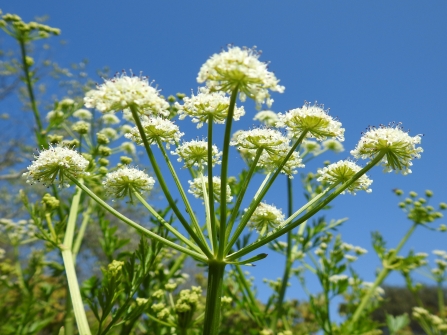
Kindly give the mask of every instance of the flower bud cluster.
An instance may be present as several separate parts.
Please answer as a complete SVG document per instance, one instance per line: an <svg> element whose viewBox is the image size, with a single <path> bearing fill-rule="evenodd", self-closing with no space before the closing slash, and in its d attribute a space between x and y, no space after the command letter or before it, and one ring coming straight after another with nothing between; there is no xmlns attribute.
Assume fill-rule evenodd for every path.
<svg viewBox="0 0 447 335"><path fill-rule="evenodd" d="M179 156L177 160L179 162L184 161L184 167L194 167L203 168L204 164L205 165L211 164L208 161L208 150L212 150L212 160L211 165L213 166L221 163L222 152L219 151L216 145L212 145L211 149L208 146L208 142L205 140L193 140L186 142L184 142L175 149L175 151L171 151L171 154Z"/></svg>
<svg viewBox="0 0 447 335"><path fill-rule="evenodd" d="M256 229L261 236L265 234L271 229L276 228L284 222L285 217L281 210L272 205L261 202L255 210L252 215L247 225L252 229Z"/></svg>
<svg viewBox="0 0 447 335"><path fill-rule="evenodd" d="M209 189L208 178L206 175L201 178L196 178L192 181L188 181L190 185L190 188L188 192L192 194L197 198L203 199L204 197L203 193L202 180L205 182L205 186L209 197ZM221 198L221 178L214 175L213 180L213 197L216 202L220 202ZM231 190L229 185L227 183L226 188L226 202L231 202L233 198L231 195Z"/></svg>

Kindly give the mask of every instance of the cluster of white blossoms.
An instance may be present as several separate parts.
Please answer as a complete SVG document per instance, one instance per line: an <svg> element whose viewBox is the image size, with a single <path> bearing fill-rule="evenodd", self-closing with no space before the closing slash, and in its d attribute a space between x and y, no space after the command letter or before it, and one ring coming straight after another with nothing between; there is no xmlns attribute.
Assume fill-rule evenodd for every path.
<svg viewBox="0 0 447 335"><path fill-rule="evenodd" d="M272 111L268 110L264 110L259 112L258 112L253 119L253 120L258 121L269 127L275 127L279 119L278 114Z"/></svg>
<svg viewBox="0 0 447 335"><path fill-rule="evenodd" d="M144 172L136 168L126 167L119 168L121 169L106 174L105 179L102 184L103 184L104 188L108 194L116 198L122 198L129 195L132 199L132 193L135 192L141 193L151 191L155 183L155 180Z"/></svg>
<svg viewBox="0 0 447 335"><path fill-rule="evenodd" d="M73 116L82 120L91 120L93 117L92 113L89 110L85 109L79 109L73 113Z"/></svg>
<svg viewBox="0 0 447 335"><path fill-rule="evenodd" d="M348 281L348 276L343 274L339 274L337 275L333 275L328 278L329 281L336 284L341 281Z"/></svg>
<svg viewBox="0 0 447 335"><path fill-rule="evenodd" d="M192 122L197 123L197 128L201 128L205 122L206 124L211 116L213 123L224 124L228 114L230 99L224 92L210 92L209 88L205 87L200 87L197 95L192 94L191 98L187 97L183 98L183 106L176 102L174 106L178 109L179 119L182 120L187 116L192 117ZM237 121L239 120L241 116L245 115L244 107L234 107L233 119Z"/></svg>
<svg viewBox="0 0 447 335"><path fill-rule="evenodd" d="M325 182L331 184L343 184L361 170L361 167L351 161L345 160L341 160L321 169L318 169L317 174L318 177L317 180L323 183ZM348 188L345 190L354 195L358 190L364 190L368 193L373 191L369 188L373 181L364 174L354 182L350 184ZM342 195L345 191L341 193Z"/></svg>
<svg viewBox="0 0 447 335"><path fill-rule="evenodd" d="M32 183L36 182L48 186L54 183L58 178L59 187L69 187L67 180L68 177L77 178L81 178L88 175L88 173L84 171L88 168L89 163L84 157L75 151L66 147L59 146L55 147L49 147L51 148L42 151L36 156L34 162L28 167L28 171L22 175L27 178L27 183Z"/></svg>
<svg viewBox="0 0 447 335"><path fill-rule="evenodd" d="M211 164L208 162L208 142L205 140L191 140L193 141L184 142L175 149L175 151L171 151L171 154L179 156L177 160L179 162L184 161L186 167L191 167L195 166L201 169L205 165ZM214 166L221 163L222 152L218 150L217 145L212 145L211 149L212 155L212 166Z"/></svg>
<svg viewBox="0 0 447 335"><path fill-rule="evenodd" d="M144 119L147 120L142 122L142 126L147 139L150 144L157 144L157 141L165 142L168 149L170 144L175 144L179 142L184 133L180 132L179 127L169 120L158 116ZM143 141L140 133L137 127L133 127L129 132L125 134L125 137L135 142L139 145L143 145Z"/></svg>
<svg viewBox="0 0 447 335"><path fill-rule="evenodd" d="M197 198L204 199L202 183L204 179L206 189L209 195L208 177L204 176L201 178L196 178L192 181L188 181L190 185L189 193L193 194ZM221 178L217 176L213 176L213 194L215 202L220 202L221 198ZM226 202L231 202L233 198L231 195L231 190L229 185L227 183L226 188Z"/></svg>
<svg viewBox="0 0 447 335"><path fill-rule="evenodd" d="M345 129L341 127L342 124L328 115L328 111L323 109L323 106L315 104L311 105L306 102L303 107L290 110L284 114L279 114L279 120L276 125L279 127L286 127L290 138L298 138L303 132L307 131L306 138L314 138L320 141L330 138L335 138L340 141L344 141L344 133Z"/></svg>
<svg viewBox="0 0 447 335"><path fill-rule="evenodd" d="M284 222L285 217L281 210L274 206L261 202L257 207L249 220L248 225L251 229L256 229L260 235L264 235L266 233L271 229L273 229L277 227Z"/></svg>
<svg viewBox="0 0 447 335"><path fill-rule="evenodd" d="M200 83L206 82L211 91L219 91L231 93L237 88L240 93L240 97L241 101L245 101L246 96L255 100L258 106L266 102L269 107L273 101L270 97L269 90L282 93L285 87L278 85L279 81L272 72L268 71L268 65L258 60L260 53L254 49L234 47L229 46L228 50L214 55L203 64L196 79Z"/></svg>
<svg viewBox="0 0 447 335"><path fill-rule="evenodd" d="M138 112L151 115L169 115L169 103L160 96L158 90L150 85L147 77L139 76L129 76L124 72L109 80L105 80L103 84L97 86L97 88L86 93L84 100L86 108L95 108L104 113L109 112L114 112L128 108L132 106L138 107Z"/></svg>
<svg viewBox="0 0 447 335"><path fill-rule="evenodd" d="M424 150L420 147L415 146L421 142L421 136L419 135L412 137L406 132L403 131L401 125L397 125L381 126L378 128L371 127L363 135L356 147L351 153L355 158L371 159L381 153L386 153L381 161L385 172L389 172L393 170L400 172L405 175L411 173L412 159L420 158L420 154Z"/></svg>
<svg viewBox="0 0 447 335"><path fill-rule="evenodd" d="M114 114L110 113L107 113L103 115L102 118L103 123L107 125L112 125L120 123L120 121L118 117Z"/></svg>
<svg viewBox="0 0 447 335"><path fill-rule="evenodd" d="M230 141L230 145L235 146L239 150L249 150L254 157L257 149L262 149L269 153L274 153L278 151L284 145L288 145L289 139L283 135L280 131L274 129L266 128L255 128L255 129L244 131L239 131L234 134L232 141Z"/></svg>
<svg viewBox="0 0 447 335"><path fill-rule="evenodd" d="M260 157L257 166L263 168L269 173L275 171L284 161L287 155L291 148L289 145L284 144L279 147L273 152L263 152ZM297 169L304 167L304 166L298 152L293 152L286 162L284 164L280 172L286 174L292 179L293 175L297 173Z"/></svg>

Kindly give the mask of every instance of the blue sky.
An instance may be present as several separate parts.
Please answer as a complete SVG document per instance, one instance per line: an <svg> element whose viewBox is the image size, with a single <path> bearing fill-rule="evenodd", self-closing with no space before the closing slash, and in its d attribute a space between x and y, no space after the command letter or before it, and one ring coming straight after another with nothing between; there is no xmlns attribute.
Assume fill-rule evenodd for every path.
<svg viewBox="0 0 447 335"><path fill-rule="evenodd" d="M373 194L344 195L335 200L333 210L327 214L328 219L349 217L349 221L340 229L345 241L371 250L357 264L357 268L366 280L372 280L378 261L371 249L370 232L379 229L391 246L395 246L411 224L397 207L397 198L390 192L394 187L407 191L414 190L422 194L426 188L435 191L434 204L447 200L446 154L447 94L447 2L443 1L277 1L129 1L72 1L10 1L2 4L1 10L18 14L28 21L37 15L49 14L48 25L62 29L62 38L69 43L53 56L64 65L89 58L91 71L107 65L113 72L131 68L136 73L141 71L155 81L166 95L197 89L196 76L201 65L214 53L218 52L229 43L239 46L256 46L263 51L261 60L270 62L270 68L286 87L285 94L273 94L274 102L272 109L279 113L301 106L305 100L312 102L316 100L331 109L331 115L337 116L346 129L345 152L337 156L327 156L322 159L340 159L348 157L366 127L395 121L402 122L411 135L424 134L422 145L424 152L421 159L414 162L413 174L406 176L382 173L379 167L371 172ZM446 249L446 236L420 229L407 245L418 251L429 252L434 249ZM275 278L281 275L282 259L271 254L250 271L260 280L264 277ZM236 128L250 128L255 111L252 103L245 105L248 113ZM295 178L296 208L302 203L299 178ZM297 282L293 282L288 297L303 297ZM281 207L274 195L284 191L280 185L266 197ZM186 138L196 138L195 127L188 127ZM397 274L390 278L389 283L403 283ZM308 168L315 170L319 163ZM259 280L260 289L265 288Z"/></svg>

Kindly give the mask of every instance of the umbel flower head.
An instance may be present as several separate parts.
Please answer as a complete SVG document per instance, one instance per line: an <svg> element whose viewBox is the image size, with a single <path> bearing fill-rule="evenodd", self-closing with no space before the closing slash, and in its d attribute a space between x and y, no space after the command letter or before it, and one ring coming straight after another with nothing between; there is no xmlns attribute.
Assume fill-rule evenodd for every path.
<svg viewBox="0 0 447 335"><path fill-rule="evenodd" d="M167 148L169 148L169 144L174 144L180 141L180 137L185 134L179 131L179 127L171 121L158 116L156 117L148 118L142 122L142 126L147 139L150 144L156 144L158 139L159 141L167 143ZM143 145L143 141L140 133L137 127L135 127L130 130L130 132L123 135L127 138L130 139L140 145Z"/></svg>
<svg viewBox="0 0 447 335"><path fill-rule="evenodd" d="M140 193L147 192L151 191L155 183L155 180L144 172L136 168L126 167L119 168L121 169L106 174L105 179L102 183L107 193L112 196L116 198L122 198L126 196L130 197L132 202L132 194L134 191Z"/></svg>
<svg viewBox="0 0 447 335"><path fill-rule="evenodd" d="M389 172L393 170L400 172L404 175L411 173L412 159L420 158L420 154L424 150L420 147L415 146L421 142L421 136L419 135L412 137L406 132L403 131L400 123L395 125L391 124L388 126L381 125L379 128L371 127L363 135L356 147L351 153L354 157L366 159L368 158L372 159L380 153L386 153L381 161L385 172Z"/></svg>
<svg viewBox="0 0 447 335"><path fill-rule="evenodd" d="M276 152L283 144L288 144L290 140L286 137L279 131L274 129L266 128L256 128L251 130L245 131L239 131L234 135L230 145L236 146L238 150L250 150L254 156L255 151L261 148L267 152L272 153Z"/></svg>
<svg viewBox="0 0 447 335"><path fill-rule="evenodd" d="M189 181L190 187L188 192L192 194L197 198L204 199L203 193L202 180L204 180L206 189L209 197L208 176L204 176L201 178L195 178L193 181ZM221 198L221 178L217 176L213 176L213 194L215 202L220 202ZM233 198L231 195L231 190L229 185L227 183L226 188L226 202L231 202Z"/></svg>
<svg viewBox="0 0 447 335"><path fill-rule="evenodd" d="M36 156L32 164L28 167L28 171L22 175L27 178L27 182L30 183L36 182L41 183L46 186L53 184L58 178L59 187L68 187L70 186L67 180L68 177L79 178L83 176L90 175L85 171L89 164L89 162L84 157L75 151L66 147L59 146L55 147L50 146L50 148L42 151Z"/></svg>
<svg viewBox="0 0 447 335"><path fill-rule="evenodd" d="M205 165L211 164L208 161L208 142L205 140L193 140L188 142L183 142L175 151L171 151L171 154L179 156L177 160L181 163L182 159L185 163L184 167L190 167L195 166L201 168ZM212 145L210 149L212 152L212 166L216 165L221 163L220 158L222 156L222 152L219 151L216 145Z"/></svg>
<svg viewBox="0 0 447 335"><path fill-rule="evenodd" d="M260 53L254 48L251 49L229 46L227 50L214 55L203 64L196 79L200 83L206 82L206 85L213 91L219 91L231 93L238 87L241 101L245 101L246 96L255 100L256 104L259 106L265 102L270 107L273 101L270 97L269 90L282 93L285 87L278 85L279 81L272 72L268 71L267 64L258 60Z"/></svg>
<svg viewBox="0 0 447 335"><path fill-rule="evenodd" d="M268 110L264 110L259 112L258 112L253 119L253 120L258 121L269 127L275 127L279 119L278 114L272 111Z"/></svg>
<svg viewBox="0 0 447 335"><path fill-rule="evenodd" d="M316 179L321 182L326 182L330 184L341 184L347 181L362 169L362 168L353 162L346 160L341 160L321 169L318 169L317 174L318 178ZM368 193L373 191L369 188L373 181L366 176L367 175L363 175L350 185L346 190L348 192L355 195L355 192L359 190L364 190ZM342 195L345 191L341 193Z"/></svg>
<svg viewBox="0 0 447 335"><path fill-rule="evenodd" d="M105 80L103 84L97 86L97 88L86 93L84 100L85 106L89 108L95 108L104 113L109 112L114 112L128 108L132 106L138 107L140 113L152 115L169 115L169 103L160 96L158 90L150 85L147 77L141 76L128 76L124 71L121 75L117 75L113 78L109 80Z"/></svg>
<svg viewBox="0 0 447 335"><path fill-rule="evenodd" d="M275 228L281 224L284 220L284 215L281 210L272 205L269 205L265 203L261 202L255 210L249 221L248 225L253 229L256 229L260 235L263 235L271 229Z"/></svg>
<svg viewBox="0 0 447 335"><path fill-rule="evenodd" d="M291 148L288 144L280 145L274 152L263 152L260 157L257 165L265 170L270 173L276 170L284 161ZM296 173L298 168L304 167L304 164L302 164L302 160L297 152L293 152L292 154L283 166L280 172L288 175L291 180Z"/></svg>
<svg viewBox="0 0 447 335"><path fill-rule="evenodd" d="M228 114L230 99L224 92L210 92L208 87L200 87L197 95L192 94L191 98L185 97L183 100L184 105L180 105L177 101L174 106L178 109L179 119L182 120L187 116L191 117L193 122L197 124L197 128L201 128L204 122L206 124L211 116L214 123L224 124ZM236 121L240 119L245 113L244 107L235 107L233 118Z"/></svg>
<svg viewBox="0 0 447 335"><path fill-rule="evenodd" d="M324 110L322 105L316 105L318 104L311 105L306 101L303 107L290 110L284 114L279 114L279 120L276 126L281 127L286 127L290 138L297 138L305 131L307 131L306 138L314 138L320 141L330 138L335 138L340 141L344 141L344 133L345 129L341 127L343 125L338 121L337 121L328 115L328 110Z"/></svg>

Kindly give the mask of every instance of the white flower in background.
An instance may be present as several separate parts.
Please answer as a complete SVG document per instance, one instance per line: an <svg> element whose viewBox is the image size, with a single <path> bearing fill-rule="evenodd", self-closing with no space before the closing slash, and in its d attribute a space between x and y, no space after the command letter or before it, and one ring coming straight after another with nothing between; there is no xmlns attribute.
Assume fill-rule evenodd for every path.
<svg viewBox="0 0 447 335"><path fill-rule="evenodd" d="M91 127L90 123L82 120L75 122L71 127L73 131L83 135L88 133L89 132Z"/></svg>
<svg viewBox="0 0 447 335"><path fill-rule="evenodd" d="M113 140L117 138L118 134L116 130L115 129L110 127L107 127L102 129L98 132L106 136L109 140Z"/></svg>
<svg viewBox="0 0 447 335"><path fill-rule="evenodd" d="M420 147L415 146L421 142L421 136L419 135L412 137L402 130L401 124L396 125L382 126L378 128L371 127L363 135L356 147L351 153L355 158L372 159L380 153L386 153L381 161L385 172L389 172L393 170L400 172L404 175L411 173L412 159L420 158L420 154L424 150Z"/></svg>
<svg viewBox="0 0 447 335"><path fill-rule="evenodd" d="M85 171L89 164L89 163L82 155L71 149L62 146L52 147L50 145L50 148L42 151L36 156L32 164L28 167L28 171L22 175L27 178L27 182L32 183L36 182L48 186L54 183L58 178L59 187L69 187L69 183L67 181L68 177L79 178L88 175Z"/></svg>
<svg viewBox="0 0 447 335"><path fill-rule="evenodd" d="M180 105L177 101L174 106L178 109L179 119L182 120L187 116L192 117L192 122L197 123L197 128L201 128L205 122L206 124L211 116L214 123L224 124L228 114L230 99L224 92L210 92L208 87L200 87L197 95L192 94L191 98L187 97L183 98L183 105ZM244 107L235 107L233 115L233 119L238 121L245 113Z"/></svg>
<svg viewBox="0 0 447 335"><path fill-rule="evenodd" d="M135 192L142 193L151 191L155 183L155 180L144 172L138 169L129 167L122 167L121 169L106 174L105 179L102 183L107 193L112 196L116 198L122 198L129 195L132 199L132 193Z"/></svg>
<svg viewBox="0 0 447 335"><path fill-rule="evenodd" d="M124 72L120 75L116 75L113 79L105 80L103 84L97 86L97 88L86 93L84 100L85 106L89 108L95 108L104 113L109 112L114 112L128 108L132 106L138 107L138 113L150 115L169 115L169 103L160 96L158 90L150 85L147 77L141 76L129 76Z"/></svg>
<svg viewBox="0 0 447 335"><path fill-rule="evenodd" d="M286 137L279 131L274 129L264 128L256 128L251 130L245 131L238 131L233 137L232 141L230 141L230 145L235 146L239 150L250 150L252 155L254 156L257 149L261 148L265 151L269 153L274 153L281 149L281 146L286 145L291 141Z"/></svg>
<svg viewBox="0 0 447 335"><path fill-rule="evenodd" d="M258 107L265 102L270 107L273 101L270 97L269 90L276 91L280 93L284 92L284 87L279 85L279 81L272 72L268 71L268 65L258 60L260 53L255 49L232 47L230 46L227 51L223 51L219 54L215 54L203 64L196 79L200 83L206 82L211 91L221 91L231 94L237 86L240 93L240 97L241 101L245 101L246 96L255 100Z"/></svg>
<svg viewBox="0 0 447 335"><path fill-rule="evenodd" d="M205 165L209 165L208 158L208 142L205 140L191 140L193 141L184 142L178 147L177 147L175 151L171 151L171 154L179 156L177 160L179 162L184 161L186 167L190 167L195 166L201 168ZM211 149L212 151L212 166L216 165L221 163L222 152L219 151L216 145L212 145Z"/></svg>
<svg viewBox="0 0 447 335"><path fill-rule="evenodd" d="M119 118L116 115L109 113L102 115L102 120L104 124L108 125L112 125L120 123L120 122Z"/></svg>
<svg viewBox="0 0 447 335"><path fill-rule="evenodd" d="M322 105L316 105L318 104L311 105L306 102L303 107L290 110L284 114L279 114L279 120L277 124L278 127L284 127L287 129L289 137L293 138L297 138L305 131L307 131L306 138L314 138L320 141L325 140L328 138L335 138L340 141L344 141L344 133L345 129L341 127L342 124L328 115L328 110L324 110Z"/></svg>
<svg viewBox="0 0 447 335"><path fill-rule="evenodd" d="M306 153L314 152L317 153L320 151L321 151L321 147L320 143L314 140L303 140L303 141L300 146L300 147L304 149Z"/></svg>
<svg viewBox="0 0 447 335"><path fill-rule="evenodd" d="M340 281L346 281L348 280L348 276L346 275L342 274L340 275L333 275L329 277L329 281L333 283L338 283Z"/></svg>
<svg viewBox="0 0 447 335"><path fill-rule="evenodd" d="M134 144L135 143L129 142L123 142L120 146L120 147L125 153L134 155L135 153L136 155L136 148Z"/></svg>
<svg viewBox="0 0 447 335"><path fill-rule="evenodd" d="M120 131L122 134L126 134L132 131L133 127L127 124L125 124L120 127Z"/></svg>
<svg viewBox="0 0 447 335"><path fill-rule="evenodd" d="M324 141L323 140L322 145L324 149L332 151L336 153L339 153L344 151L344 147L342 143L339 141L335 139L328 139Z"/></svg>
<svg viewBox="0 0 447 335"><path fill-rule="evenodd" d="M157 144L158 139L159 140L166 143L167 148L169 148L169 144L174 144L179 142L181 137L185 133L181 133L178 126L171 121L158 116L151 118L147 118L147 121L143 121L142 124L143 129L149 144ZM135 142L139 145L144 145L143 141L139 131L137 127L133 127L129 133L125 134L126 138L130 139Z"/></svg>
<svg viewBox="0 0 447 335"><path fill-rule="evenodd" d="M258 121L269 127L275 127L279 119L278 114L272 111L268 110L264 110L259 112L258 112L253 119L253 120Z"/></svg>
<svg viewBox="0 0 447 335"><path fill-rule="evenodd" d="M357 173L361 170L361 167L354 163L350 161L346 160L341 160L337 162L329 165L317 171L318 181L322 182L326 182L330 184L342 184L347 181ZM369 193L373 191L368 187L372 184L372 180L365 175L363 175L350 185L350 186L345 190L352 194L359 190L363 190ZM344 191L342 194L346 193Z"/></svg>
<svg viewBox="0 0 447 335"><path fill-rule="evenodd" d="M257 230L260 235L264 235L266 233L271 229L278 227L279 225L283 223L285 217L281 210L272 205L261 202L255 210L249 220L248 225L250 227Z"/></svg>
<svg viewBox="0 0 447 335"><path fill-rule="evenodd" d="M260 157L257 166L258 166L264 169L268 172L272 172L276 170L284 161L291 148L289 145L285 144L279 147L278 149L271 153L267 152L263 152ZM289 176L289 178L293 178L293 175L297 173L297 169L305 166L302 164L302 160L297 152L293 152L282 168L280 172L285 174Z"/></svg>
<svg viewBox="0 0 447 335"><path fill-rule="evenodd" d="M62 111L54 110L47 113L46 118L47 122L58 122L62 121L64 117L64 113Z"/></svg>
<svg viewBox="0 0 447 335"><path fill-rule="evenodd" d="M188 192L192 194L197 198L203 199L202 178L199 177L194 179L193 181L188 181L190 185L190 188ZM213 184L214 202L220 202L221 198L221 178L214 175L213 180ZM229 185L227 183L226 188L226 202L231 202L233 198L231 195L231 190ZM209 196L208 176L203 176L203 180L205 181L205 186Z"/></svg>
<svg viewBox="0 0 447 335"><path fill-rule="evenodd" d="M89 110L85 109L79 109L73 113L73 116L79 119L84 120L91 120L93 117L92 113Z"/></svg>

